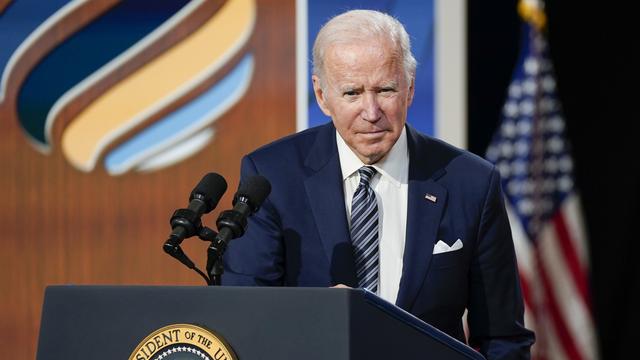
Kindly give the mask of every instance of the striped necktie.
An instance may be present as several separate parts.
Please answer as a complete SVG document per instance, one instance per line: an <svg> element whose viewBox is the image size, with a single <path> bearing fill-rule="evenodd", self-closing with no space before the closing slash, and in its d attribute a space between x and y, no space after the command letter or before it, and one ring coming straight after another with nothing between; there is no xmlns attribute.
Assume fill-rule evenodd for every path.
<svg viewBox="0 0 640 360"><path fill-rule="evenodd" d="M351 216L351 238L354 250L357 277L360 287L365 288L375 293L378 288L379 259L378 242L378 228L379 221L378 208L375 194L373 190L370 186L370 182L376 172L375 168L368 166L363 166L358 170L360 177L360 181L352 199Z"/></svg>

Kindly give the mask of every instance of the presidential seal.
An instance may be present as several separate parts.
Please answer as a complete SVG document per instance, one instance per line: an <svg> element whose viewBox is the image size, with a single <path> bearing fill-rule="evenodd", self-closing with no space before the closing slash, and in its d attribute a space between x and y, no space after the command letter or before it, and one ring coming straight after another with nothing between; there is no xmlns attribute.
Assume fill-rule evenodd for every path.
<svg viewBox="0 0 640 360"><path fill-rule="evenodd" d="M174 324L159 329L148 336L139 344L130 356L128 360L238 360L231 348L221 337L208 330L201 327L189 324Z"/></svg>

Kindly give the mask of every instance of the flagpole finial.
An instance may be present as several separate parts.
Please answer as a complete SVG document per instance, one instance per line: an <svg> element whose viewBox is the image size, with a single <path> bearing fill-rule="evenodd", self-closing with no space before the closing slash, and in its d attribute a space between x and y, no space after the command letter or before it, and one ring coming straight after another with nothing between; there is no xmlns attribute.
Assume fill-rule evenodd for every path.
<svg viewBox="0 0 640 360"><path fill-rule="evenodd" d="M533 25L539 30L545 29L547 19L544 10L544 0L520 0L518 4L518 12L521 18L525 21Z"/></svg>

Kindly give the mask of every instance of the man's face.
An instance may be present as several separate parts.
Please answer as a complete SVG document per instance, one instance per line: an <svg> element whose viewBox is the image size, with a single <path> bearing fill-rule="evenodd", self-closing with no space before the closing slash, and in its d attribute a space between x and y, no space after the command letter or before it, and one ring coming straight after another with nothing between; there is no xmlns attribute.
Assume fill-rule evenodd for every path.
<svg viewBox="0 0 640 360"><path fill-rule="evenodd" d="M320 78L314 75L312 79L317 102L324 113L331 117L338 132L355 154L366 164L372 164L378 161L388 153L399 137L406 121L407 109L413 98L413 80L407 79L400 59L393 55L393 48L385 41L364 41L360 44L336 45L328 47L325 53L322 86Z"/></svg>

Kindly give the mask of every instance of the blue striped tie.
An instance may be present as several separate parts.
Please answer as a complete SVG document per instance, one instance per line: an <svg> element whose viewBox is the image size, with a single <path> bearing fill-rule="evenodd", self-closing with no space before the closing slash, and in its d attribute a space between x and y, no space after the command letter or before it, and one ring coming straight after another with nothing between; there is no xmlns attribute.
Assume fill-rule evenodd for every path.
<svg viewBox="0 0 640 360"><path fill-rule="evenodd" d="M351 238L354 249L357 276L360 287L365 288L373 292L377 292L378 286L379 261L378 240L378 208L375 194L373 190L370 186L370 182L376 171L373 167L363 166L358 170L360 177L360 183L354 194L352 201L351 216Z"/></svg>

